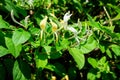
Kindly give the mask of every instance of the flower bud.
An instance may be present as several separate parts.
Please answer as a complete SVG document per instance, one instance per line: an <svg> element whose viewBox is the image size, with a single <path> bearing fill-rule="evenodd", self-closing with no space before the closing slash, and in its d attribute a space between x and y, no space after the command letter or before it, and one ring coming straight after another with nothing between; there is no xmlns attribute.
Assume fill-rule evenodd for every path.
<svg viewBox="0 0 120 80"><path fill-rule="evenodd" d="M63 18L64 22L68 22L68 21L70 18L72 14L71 15L69 10L67 13L66 12Z"/></svg>
<svg viewBox="0 0 120 80"><path fill-rule="evenodd" d="M40 28L43 30L45 30L46 25L47 21L47 17L48 18L46 15L45 17L40 23Z"/></svg>
<svg viewBox="0 0 120 80"><path fill-rule="evenodd" d="M51 19L50 22L52 26L52 32L56 32L57 30L57 24L53 22L52 21Z"/></svg>

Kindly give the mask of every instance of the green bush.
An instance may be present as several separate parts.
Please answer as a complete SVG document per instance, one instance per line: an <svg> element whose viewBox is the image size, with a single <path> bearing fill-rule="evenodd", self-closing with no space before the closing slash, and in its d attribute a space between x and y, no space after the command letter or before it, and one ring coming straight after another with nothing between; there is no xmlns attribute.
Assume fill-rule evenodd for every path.
<svg viewBox="0 0 120 80"><path fill-rule="evenodd" d="M119 63L120 53L120 23L119 19L120 19L120 0L106 0L108 1L102 0L66 0L68 1L62 0L0 0L0 8L1 12L0 17L0 40L1 38L0 45L0 80L58 80L82 80L80 79L87 80L119 80L119 73L120 67Z"/></svg>

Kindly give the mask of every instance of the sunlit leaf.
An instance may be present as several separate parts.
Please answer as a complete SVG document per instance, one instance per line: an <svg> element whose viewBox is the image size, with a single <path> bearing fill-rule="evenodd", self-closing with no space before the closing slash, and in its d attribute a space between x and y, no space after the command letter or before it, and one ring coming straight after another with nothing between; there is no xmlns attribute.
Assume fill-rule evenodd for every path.
<svg viewBox="0 0 120 80"><path fill-rule="evenodd" d="M0 46L0 57L5 56L3 55L9 54L8 50L2 46Z"/></svg>
<svg viewBox="0 0 120 80"><path fill-rule="evenodd" d="M88 60L89 64L91 64L93 68L96 68L97 66L97 60L93 58L90 58L89 56Z"/></svg>
<svg viewBox="0 0 120 80"><path fill-rule="evenodd" d="M6 38L8 37L5 38L7 49L8 47L8 50L15 58L19 56L22 49L22 46L20 45L15 46L14 43L13 43L11 38Z"/></svg>
<svg viewBox="0 0 120 80"><path fill-rule="evenodd" d="M57 74L62 77L65 75L64 72L61 71L62 66L60 64L61 68L59 70L55 65L49 64L47 65L46 65L45 69L47 69L51 71L53 71Z"/></svg>
<svg viewBox="0 0 120 80"><path fill-rule="evenodd" d="M46 58L48 58L46 53L39 53L37 50L36 52L35 55L36 53L35 59L36 67L40 70L44 69L44 68L47 64L48 63L48 59Z"/></svg>
<svg viewBox="0 0 120 80"><path fill-rule="evenodd" d="M120 46L116 45L111 45L111 48L114 53L118 56L120 56Z"/></svg>
<svg viewBox="0 0 120 80"><path fill-rule="evenodd" d="M3 20L1 14L0 16L0 29L4 28L5 29L9 29L9 25L10 26L7 22Z"/></svg>
<svg viewBox="0 0 120 80"><path fill-rule="evenodd" d="M13 69L13 80L27 80L27 77L26 79L19 67L19 65L18 61L15 61Z"/></svg>
<svg viewBox="0 0 120 80"><path fill-rule="evenodd" d="M83 54L79 49L75 48L69 48L69 52L77 64L79 69L82 69L85 63L85 58Z"/></svg>
<svg viewBox="0 0 120 80"><path fill-rule="evenodd" d="M19 61L15 61L13 69L13 80L26 80L30 79L30 75L31 77L30 73L31 75L30 68L27 63L22 61L23 60L17 60Z"/></svg>
<svg viewBox="0 0 120 80"><path fill-rule="evenodd" d="M22 29L18 29L13 32L12 40L15 46L16 44L16 46L23 43L24 43L29 39L31 35L29 34L30 33Z"/></svg>
<svg viewBox="0 0 120 80"><path fill-rule="evenodd" d="M110 50L108 49L107 48L106 53L110 58L112 58L112 54Z"/></svg>
<svg viewBox="0 0 120 80"><path fill-rule="evenodd" d="M87 42L85 44L81 45L80 50L82 53L88 53L95 49L96 47L97 49L97 43L95 39L94 40L93 36L90 36L87 40Z"/></svg>
<svg viewBox="0 0 120 80"><path fill-rule="evenodd" d="M97 74L97 70L93 68L92 70L91 68L87 75L87 80L97 80L97 78L100 78L101 74L98 72Z"/></svg>

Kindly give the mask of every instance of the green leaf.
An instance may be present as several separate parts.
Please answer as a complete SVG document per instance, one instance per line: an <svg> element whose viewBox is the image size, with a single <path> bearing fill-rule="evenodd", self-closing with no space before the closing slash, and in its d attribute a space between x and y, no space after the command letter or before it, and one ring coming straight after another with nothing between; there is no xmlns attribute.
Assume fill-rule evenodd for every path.
<svg viewBox="0 0 120 80"><path fill-rule="evenodd" d="M93 68L96 68L97 67L97 63L96 59L89 57L88 60L89 64L91 64Z"/></svg>
<svg viewBox="0 0 120 80"><path fill-rule="evenodd" d="M43 46L44 50L45 48L45 53L50 54L51 50L52 47L50 46Z"/></svg>
<svg viewBox="0 0 120 80"><path fill-rule="evenodd" d="M0 57L5 56L3 55L9 54L7 49L2 46L0 46Z"/></svg>
<svg viewBox="0 0 120 80"><path fill-rule="evenodd" d="M30 68L28 64L24 61L20 60L16 61L15 61L13 69L13 80L29 80L31 76Z"/></svg>
<svg viewBox="0 0 120 80"><path fill-rule="evenodd" d="M53 50L55 49L53 49L50 54L50 56L49 54L50 59L57 59L61 57L63 53L61 51L57 51L57 52Z"/></svg>
<svg viewBox="0 0 120 80"><path fill-rule="evenodd" d="M77 64L79 69L82 69L85 63L85 58L81 51L79 49L75 48L69 48L68 51L69 49L69 53L70 53Z"/></svg>
<svg viewBox="0 0 120 80"><path fill-rule="evenodd" d="M89 25L98 29L101 30L101 27L99 23L94 21L90 15L88 14L87 14L89 22L88 23Z"/></svg>
<svg viewBox="0 0 120 80"><path fill-rule="evenodd" d="M5 5L3 6L4 8L4 10L11 12L12 9L14 11L14 15L18 18L19 18L19 15L20 13L21 15L26 16L27 14L27 12L23 9L19 7L16 6L13 2L14 1L9 0L5 0ZM19 13L19 14L18 14L18 13Z"/></svg>
<svg viewBox="0 0 120 80"><path fill-rule="evenodd" d="M103 54L105 51L105 45L101 44L99 44L99 48Z"/></svg>
<svg viewBox="0 0 120 80"><path fill-rule="evenodd" d="M66 70L65 68L62 64L58 63L54 63L56 64L52 64L54 65L56 69L55 70L56 73L61 76L65 76ZM56 70L57 70L57 71L56 72Z"/></svg>
<svg viewBox="0 0 120 80"><path fill-rule="evenodd" d="M97 68L101 71L99 72L104 72L104 71L108 73L109 71L110 73L110 68L107 61L106 60L106 56L104 56L98 61Z"/></svg>
<svg viewBox="0 0 120 80"><path fill-rule="evenodd" d="M109 3L108 2L107 6L113 8L118 14L120 11L120 10L119 6L115 6Z"/></svg>
<svg viewBox="0 0 120 80"><path fill-rule="evenodd" d="M87 80L97 80L98 74L100 79L101 74L100 76L100 72L99 74L98 71L95 69L94 68L90 69L90 70L87 75Z"/></svg>
<svg viewBox="0 0 120 80"><path fill-rule="evenodd" d="M58 0L54 0L52 1L56 4L58 4L59 1Z"/></svg>
<svg viewBox="0 0 120 80"><path fill-rule="evenodd" d="M24 43L29 39L31 35L29 34L30 33L22 29L18 29L13 32L12 40L15 46L16 44L16 46L23 43Z"/></svg>
<svg viewBox="0 0 120 80"><path fill-rule="evenodd" d="M5 80L6 75L5 77L5 75L6 71L5 73L5 68L0 62L0 80Z"/></svg>
<svg viewBox="0 0 120 80"><path fill-rule="evenodd" d="M114 53L118 56L120 56L120 46L116 45L111 45L111 48Z"/></svg>
<svg viewBox="0 0 120 80"><path fill-rule="evenodd" d="M0 37L1 41L0 39L0 45L5 46L5 40L3 31L0 31Z"/></svg>
<svg viewBox="0 0 120 80"><path fill-rule="evenodd" d="M98 62L98 63L103 64L106 62L106 57L104 55Z"/></svg>
<svg viewBox="0 0 120 80"><path fill-rule="evenodd" d="M56 48L49 46L43 46L42 52L47 54L48 56L48 58L52 59L56 59L62 56L62 52L60 51L56 51Z"/></svg>
<svg viewBox="0 0 120 80"><path fill-rule="evenodd" d="M47 57L48 59L47 54L43 53L39 53L38 51L35 52L36 56L35 54L35 59L36 67L40 70L45 69L43 68L47 65L48 61Z"/></svg>
<svg viewBox="0 0 120 80"><path fill-rule="evenodd" d="M114 37L112 38L116 37L118 36L114 33L113 32L114 26L111 27L103 26L98 22L94 21L90 15L87 15L89 20L88 24L92 27L97 29L98 30L104 31L104 32L108 34L112 37Z"/></svg>
<svg viewBox="0 0 120 80"><path fill-rule="evenodd" d="M69 79L74 80L76 79L77 75L77 68L75 66L71 65L68 69L68 71Z"/></svg>
<svg viewBox="0 0 120 80"><path fill-rule="evenodd" d="M6 37L5 39L7 48L8 48L8 50L15 58L19 56L22 49L22 46L20 45L15 46L14 43L13 43L11 38Z"/></svg>
<svg viewBox="0 0 120 80"><path fill-rule="evenodd" d="M3 20L1 14L0 16L0 29L4 28L5 29L9 29L9 25L10 26L7 22Z"/></svg>
<svg viewBox="0 0 120 80"><path fill-rule="evenodd" d="M94 40L93 36L90 36L87 40L87 42L85 44L81 45L80 50L82 53L88 53L95 49L97 47L97 43L95 39Z"/></svg>
<svg viewBox="0 0 120 80"><path fill-rule="evenodd" d="M19 67L19 65L18 61L15 61L13 69L13 80L29 80L26 78L25 77L21 71Z"/></svg>
<svg viewBox="0 0 120 80"><path fill-rule="evenodd" d="M80 13L83 9L81 3L77 0L73 0L73 3L75 7L78 11Z"/></svg>
<svg viewBox="0 0 120 80"><path fill-rule="evenodd" d="M120 13L118 13L116 17L113 18L113 20L119 20L120 18Z"/></svg>
<svg viewBox="0 0 120 80"><path fill-rule="evenodd" d="M9 58L5 58L7 59L3 59L5 60L3 61L6 72L8 76L7 79L9 79L13 80L13 71L14 61L15 63L14 59Z"/></svg>
<svg viewBox="0 0 120 80"><path fill-rule="evenodd" d="M95 78L97 78L96 74L89 72L87 75L87 80L98 80Z"/></svg>
<svg viewBox="0 0 120 80"><path fill-rule="evenodd" d="M64 72L66 71L61 70L62 67L64 70L64 68L61 64L57 63L58 64L56 67L55 65L57 64L53 65L49 64L45 66L45 70L46 69L53 71L57 74L62 77L65 76ZM58 66L59 65L59 68ZM61 67L61 68L60 68L60 67Z"/></svg>
<svg viewBox="0 0 120 80"><path fill-rule="evenodd" d="M39 35L40 31L40 29L39 28L31 27L33 28L29 28L30 33L33 35Z"/></svg>
<svg viewBox="0 0 120 80"><path fill-rule="evenodd" d="M63 49L66 49L68 47L69 43L69 41L68 40L64 38L64 40L63 38L61 42L60 40L60 44L56 44L56 48L58 52L59 51ZM63 45L64 45L64 46L63 47Z"/></svg>
<svg viewBox="0 0 120 80"><path fill-rule="evenodd" d="M106 53L111 59L112 57L112 55L110 50L108 49L107 48Z"/></svg>
<svg viewBox="0 0 120 80"><path fill-rule="evenodd" d="M31 71L30 67L28 63L22 60L18 60L19 66L19 67L21 71L25 77L26 78L28 79L26 80L30 80L31 76Z"/></svg>

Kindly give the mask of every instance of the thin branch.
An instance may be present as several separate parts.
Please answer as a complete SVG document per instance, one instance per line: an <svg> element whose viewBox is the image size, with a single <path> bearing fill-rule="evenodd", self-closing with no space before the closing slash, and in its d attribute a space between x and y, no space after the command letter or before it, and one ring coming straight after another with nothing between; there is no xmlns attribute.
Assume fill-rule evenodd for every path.
<svg viewBox="0 0 120 80"><path fill-rule="evenodd" d="M28 20L30 16L29 14L28 16L26 16L24 21L25 25L26 29L28 25Z"/></svg>
<svg viewBox="0 0 120 80"><path fill-rule="evenodd" d="M15 20L13 12L13 10L11 10L11 17L13 21L14 22L23 27L26 29L25 26L16 20Z"/></svg>
<svg viewBox="0 0 120 80"><path fill-rule="evenodd" d="M103 6L103 8L109 20L110 25L112 26L112 22L110 16L107 11L105 6Z"/></svg>

